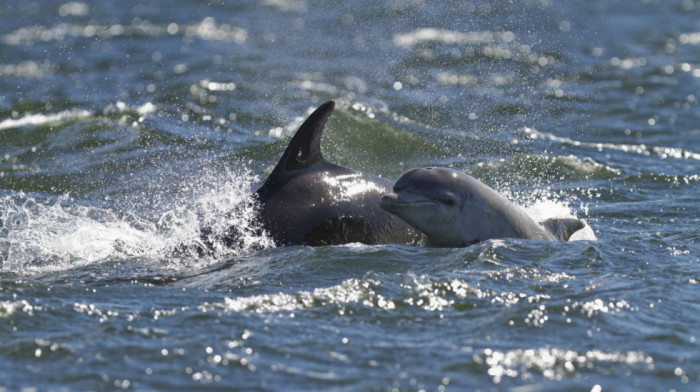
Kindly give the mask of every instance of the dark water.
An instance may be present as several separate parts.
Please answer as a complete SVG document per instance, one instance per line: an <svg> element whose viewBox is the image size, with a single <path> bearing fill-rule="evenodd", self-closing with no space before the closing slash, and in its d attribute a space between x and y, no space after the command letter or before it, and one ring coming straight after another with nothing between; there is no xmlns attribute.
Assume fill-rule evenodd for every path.
<svg viewBox="0 0 700 392"><path fill-rule="evenodd" d="M700 246L700 103L700 1L462 1L431 3L418 1L336 2L293 0L243 1L76 1L0 1L0 390L197 390L578 390L582 391L697 390L700 383ZM268 241L249 232L240 250L219 249L209 258L174 254L177 245L196 242L200 225L248 227L253 206L249 197L275 164L292 133L311 109L329 98L339 101L322 145L329 160L393 179L411 166L450 166L474 175L510 197L537 217L578 216L593 228L569 244L503 239L460 249L425 249L398 245L270 248L252 251Z"/></svg>

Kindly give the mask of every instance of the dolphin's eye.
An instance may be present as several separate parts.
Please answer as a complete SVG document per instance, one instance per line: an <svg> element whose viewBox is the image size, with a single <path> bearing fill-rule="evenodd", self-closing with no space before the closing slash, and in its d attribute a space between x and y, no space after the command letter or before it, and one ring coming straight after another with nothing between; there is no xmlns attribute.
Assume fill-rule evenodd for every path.
<svg viewBox="0 0 700 392"><path fill-rule="evenodd" d="M440 201L448 207L452 207L456 205L457 203L457 198L455 194L451 192L445 192L442 196Z"/></svg>

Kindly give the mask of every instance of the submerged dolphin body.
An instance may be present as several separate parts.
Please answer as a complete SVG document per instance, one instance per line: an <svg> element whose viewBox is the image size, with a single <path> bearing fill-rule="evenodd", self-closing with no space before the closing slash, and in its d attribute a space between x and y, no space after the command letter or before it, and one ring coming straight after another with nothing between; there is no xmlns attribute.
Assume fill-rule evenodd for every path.
<svg viewBox="0 0 700 392"><path fill-rule="evenodd" d="M585 223L576 219L550 219L540 224L532 219L526 212L478 180L466 174L447 168L419 168L409 170L400 176L393 188L393 192L383 196L380 202L381 208L403 219L425 235L426 245L442 247L462 247L493 238L519 238L539 240L553 240L567 241L574 232L585 227Z"/></svg>
<svg viewBox="0 0 700 392"><path fill-rule="evenodd" d="M329 101L317 108L299 128L280 160L265 182L254 194L259 202L258 219L262 227L277 245L305 245L314 246L353 243L357 242L366 244L417 243L422 236L405 222L380 208L379 200L383 194L391 191L393 183L388 180L333 164L322 157L320 145L321 137L324 127L334 108L334 101Z"/></svg>

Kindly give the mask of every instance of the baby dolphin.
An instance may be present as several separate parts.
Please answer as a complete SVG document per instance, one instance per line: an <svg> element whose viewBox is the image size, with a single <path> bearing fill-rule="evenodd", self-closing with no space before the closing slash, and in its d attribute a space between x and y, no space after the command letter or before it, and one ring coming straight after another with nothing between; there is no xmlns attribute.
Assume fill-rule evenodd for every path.
<svg viewBox="0 0 700 392"><path fill-rule="evenodd" d="M393 193L388 193L381 198L379 207L399 217L424 234L427 246L444 247L462 247L493 238L517 238L553 241L567 241L574 232L585 227L585 223L573 218L551 219L541 223L534 221L524 210L478 180L464 173L447 168L417 168L409 170L400 176L393 188Z"/></svg>

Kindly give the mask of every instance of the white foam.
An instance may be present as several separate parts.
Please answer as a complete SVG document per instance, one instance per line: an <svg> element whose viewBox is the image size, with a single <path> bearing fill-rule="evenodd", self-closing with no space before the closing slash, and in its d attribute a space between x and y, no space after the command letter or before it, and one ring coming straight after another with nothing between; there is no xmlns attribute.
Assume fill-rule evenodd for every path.
<svg viewBox="0 0 700 392"><path fill-rule="evenodd" d="M0 130L12 128L16 128L28 126L37 126L52 123L66 121L74 121L89 117L93 115L90 111L82 109L76 109L72 110L67 110L56 113L50 113L46 114L40 113L27 113L20 117L7 119L0 121ZM108 105L103 111L103 114L121 113L131 111L135 112L141 116L140 122L147 115L156 111L157 107L149 101L137 107L132 107L121 101L117 101L116 103Z"/></svg>
<svg viewBox="0 0 700 392"><path fill-rule="evenodd" d="M146 103L136 108L137 113L142 116L155 112L158 109L155 105L150 102L146 102Z"/></svg>
<svg viewBox="0 0 700 392"><path fill-rule="evenodd" d="M597 240L594 231L586 221L576 216L569 205L563 202L545 198L538 199L525 207L526 212L538 222L542 222L548 219L557 218L568 218L581 219L586 225L583 229L576 231L568 241L591 240Z"/></svg>
<svg viewBox="0 0 700 392"><path fill-rule="evenodd" d="M108 209L90 206L67 195L51 200L43 200L21 193L10 194L0 198L0 270L29 274L68 269L97 263L137 258L141 262L163 269L188 269L205 266L218 260L258 248L273 246L266 236L257 234L253 222L255 204L250 189L256 178L249 172L242 168L239 172L227 172L216 175L205 175L194 183L192 197L179 199L157 219L148 219L129 212L121 213ZM201 244L200 227L210 227L213 234L212 252L201 258L195 251L187 252L188 246ZM229 249L219 238L230 226L235 226L241 235L239 247Z"/></svg>
<svg viewBox="0 0 700 392"><path fill-rule="evenodd" d="M265 0L264 4L278 9L279 10L285 12L303 12L307 10L308 6L307 1L297 0Z"/></svg>
<svg viewBox="0 0 700 392"><path fill-rule="evenodd" d="M610 150L649 156L653 154L658 156L663 159L668 158L700 160L700 153L679 148L671 147L648 146L644 144L605 143L599 142L585 142L579 141L566 137L561 137L550 133L542 132L532 128L523 128L521 131L532 139L548 140L563 144L566 144L578 147L583 147L596 149L597 151Z"/></svg>
<svg viewBox="0 0 700 392"><path fill-rule="evenodd" d="M158 247L161 239L107 210L79 205L67 195L52 201L38 201L30 196L19 194L14 196L7 196L0 200L3 210L1 215L3 235L0 239L0 249L2 253L2 269L20 273L59 270L108 260L112 257L125 256L129 253L137 253L136 256L143 256L149 251L143 247ZM140 244L141 252L121 252L117 249L125 243L133 248Z"/></svg>
<svg viewBox="0 0 700 392"><path fill-rule="evenodd" d="M232 42L239 44L243 44L247 40L248 34L246 30L229 24L217 24L213 17L206 17L201 22L189 25L185 29L185 36L190 37L194 36L206 40Z"/></svg>
<svg viewBox="0 0 700 392"><path fill-rule="evenodd" d="M64 17L69 15L76 16L84 16L88 15L89 11L89 6L83 2L71 1L60 6L59 10L59 14Z"/></svg>
<svg viewBox="0 0 700 392"><path fill-rule="evenodd" d="M396 46L403 47L411 47L424 42L438 42L448 44L490 44L496 42L511 42L515 38L512 32L498 33L487 31L462 32L449 30L430 28L420 28L409 32L394 35L393 41Z"/></svg>
<svg viewBox="0 0 700 392"><path fill-rule="evenodd" d="M248 34L246 30L227 23L217 23L213 17L206 17L202 21L188 24L182 27L172 23L165 25L159 25L147 20L140 20L129 25L115 24L107 26L95 23L83 24L62 23L49 27L38 25L24 27L0 36L0 41L8 45L32 45L37 42L63 41L68 37L73 37L109 39L122 36L137 36L158 37L166 35L181 34L188 38L196 37L205 40L231 42L242 44L247 40ZM80 11L79 7L74 6L70 10L66 9L66 12Z"/></svg>
<svg viewBox="0 0 700 392"><path fill-rule="evenodd" d="M4 129L20 127L31 125L32 126L40 125L54 122L79 119L87 117L91 115L91 112L84 110L69 110L51 114L28 114L16 119L7 119L0 122L0 130Z"/></svg>
<svg viewBox="0 0 700 392"><path fill-rule="evenodd" d="M51 73L54 67L47 63L38 63L34 61L24 61L17 64L10 64L0 65L0 75L7 77L38 78L41 78Z"/></svg>

